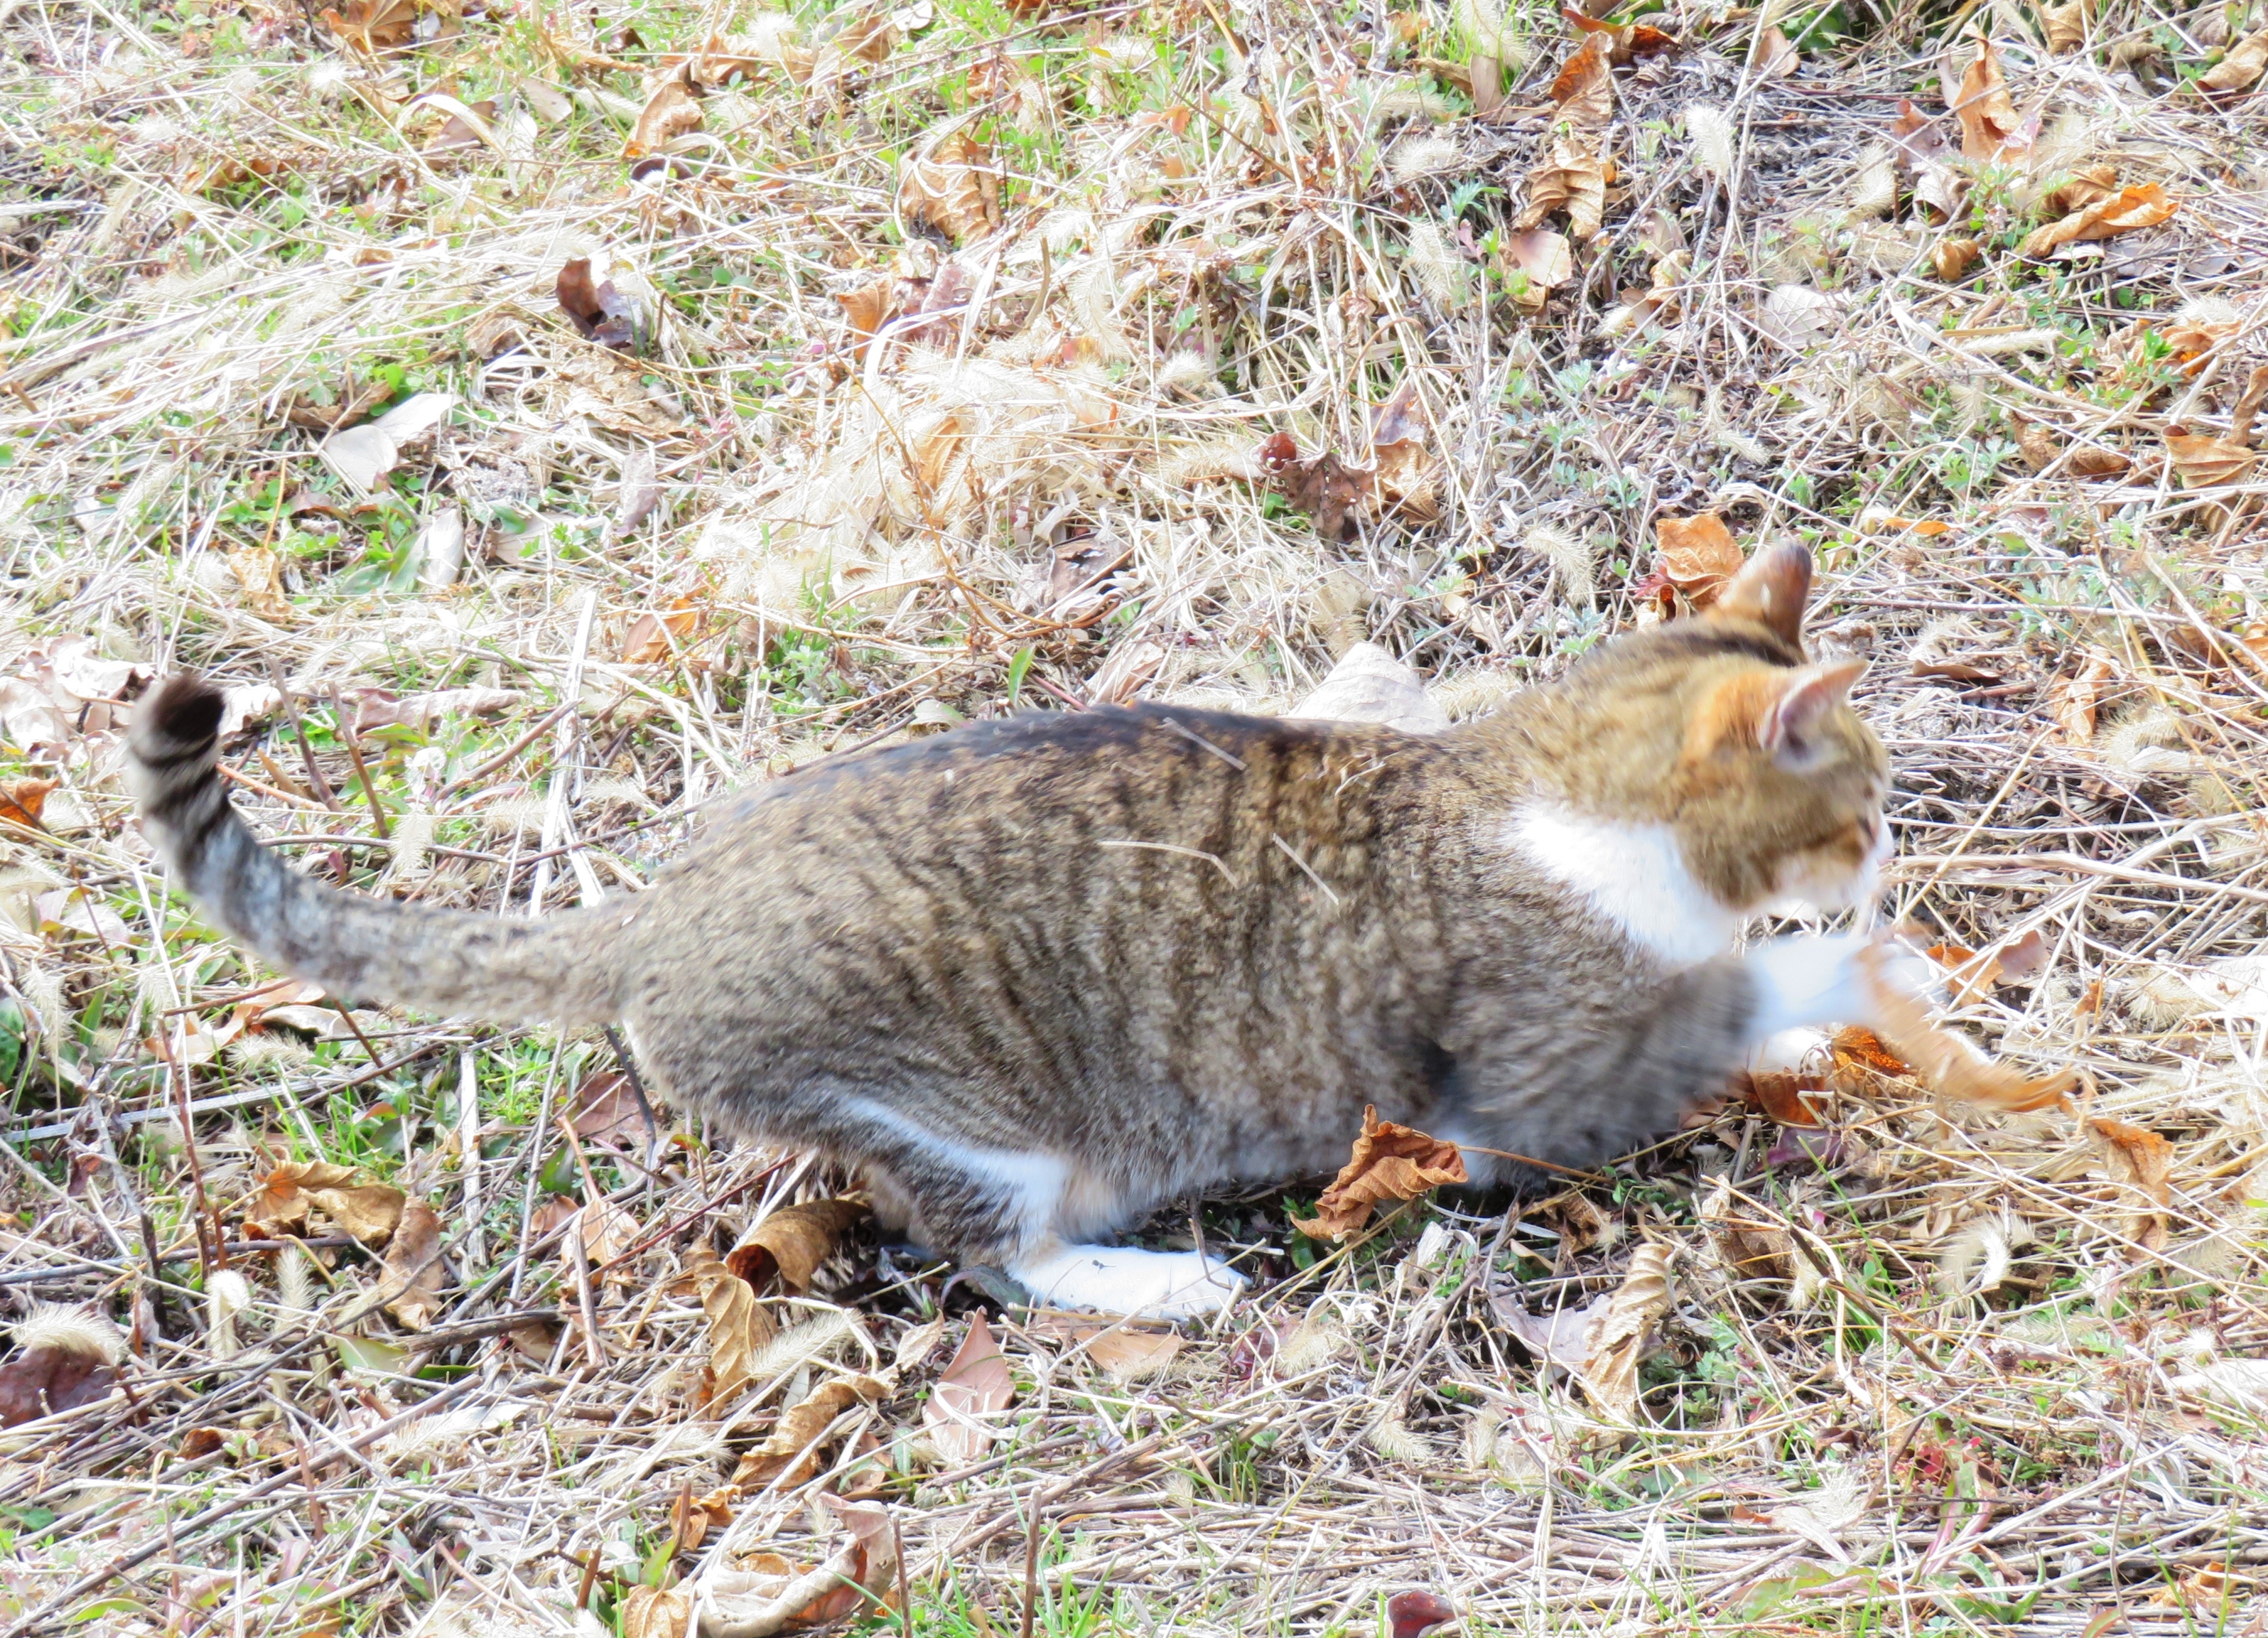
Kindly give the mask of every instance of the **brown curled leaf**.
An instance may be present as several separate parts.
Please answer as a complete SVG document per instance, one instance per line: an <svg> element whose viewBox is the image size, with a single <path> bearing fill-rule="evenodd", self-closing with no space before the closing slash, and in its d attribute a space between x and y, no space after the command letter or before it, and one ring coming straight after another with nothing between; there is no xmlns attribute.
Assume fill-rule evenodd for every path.
<svg viewBox="0 0 2268 1638"><path fill-rule="evenodd" d="M1462 1184L1469 1180L1462 1156L1455 1145L1403 1125L1379 1120L1374 1105L1366 1108L1363 1129L1355 1140L1350 1161L1318 1200L1315 1218L1294 1221L1292 1226L1311 1238L1343 1240L1366 1225L1376 1206L1414 1199L1439 1186Z"/></svg>

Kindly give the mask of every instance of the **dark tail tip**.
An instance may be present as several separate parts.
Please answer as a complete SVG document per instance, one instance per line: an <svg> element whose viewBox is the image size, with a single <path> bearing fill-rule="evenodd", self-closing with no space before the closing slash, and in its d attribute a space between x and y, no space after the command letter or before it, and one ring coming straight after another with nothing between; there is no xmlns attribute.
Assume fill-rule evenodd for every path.
<svg viewBox="0 0 2268 1638"><path fill-rule="evenodd" d="M192 674L179 674L147 695L136 706L129 735L136 793L144 817L154 821L175 839L203 833L212 816L198 799L214 778L218 729L225 710L222 692Z"/></svg>
<svg viewBox="0 0 2268 1638"><path fill-rule="evenodd" d="M174 675L147 697L136 712L130 736L134 753L145 763L159 768L167 761L202 752L214 743L226 708L222 692L192 673Z"/></svg>

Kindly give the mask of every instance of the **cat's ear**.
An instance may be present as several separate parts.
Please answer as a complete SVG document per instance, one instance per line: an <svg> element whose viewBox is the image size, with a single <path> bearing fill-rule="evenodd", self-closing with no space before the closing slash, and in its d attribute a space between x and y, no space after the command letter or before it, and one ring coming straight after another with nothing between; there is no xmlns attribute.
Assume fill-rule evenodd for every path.
<svg viewBox="0 0 2268 1638"><path fill-rule="evenodd" d="M1776 697L1764 706L1755 726L1757 745L1783 768L1800 771L1816 759L1821 724L1829 713L1845 702L1851 687L1866 668L1863 660L1848 660L1803 667L1784 674L1786 680Z"/></svg>
<svg viewBox="0 0 2268 1638"><path fill-rule="evenodd" d="M1807 548L1791 543L1757 551L1726 585L1706 613L1712 618L1743 620L1763 624L1791 644L1799 643L1812 579L1812 559Z"/></svg>

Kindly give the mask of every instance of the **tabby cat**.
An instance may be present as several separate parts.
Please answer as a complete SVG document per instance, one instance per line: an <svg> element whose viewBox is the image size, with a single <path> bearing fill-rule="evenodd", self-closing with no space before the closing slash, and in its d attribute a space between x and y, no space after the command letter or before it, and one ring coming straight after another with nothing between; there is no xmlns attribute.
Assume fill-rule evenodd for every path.
<svg viewBox="0 0 2268 1638"><path fill-rule="evenodd" d="M1873 1016L1889 996L1911 1008L1916 974L1861 935L1784 937L1733 954L1743 919L1793 902L1836 909L1867 897L1887 851L1885 752L1845 700L1857 664L1809 664L1798 638L1812 570L1800 549L1755 557L1706 616L1621 636L1490 718L1425 737L1373 726L1248 717L1160 705L1016 716L816 766L733 797L689 856L645 893L530 922L342 894L289 869L235 815L215 770L221 697L193 676L171 678L136 715L131 744L146 829L195 900L269 963L342 996L499 1020L620 1025L664 1093L757 1139L818 1148L862 1170L885 1220L937 1253L1005 1270L1038 1300L1064 1307L1182 1316L1217 1310L1243 1282L1213 1258L1104 1243L1160 1202L1226 1182L1320 1174L1343 1161L1365 1106L1467 1145L1475 1178L1522 1181L1521 1157L1584 1168L1670 1127L1777 1031Z"/></svg>

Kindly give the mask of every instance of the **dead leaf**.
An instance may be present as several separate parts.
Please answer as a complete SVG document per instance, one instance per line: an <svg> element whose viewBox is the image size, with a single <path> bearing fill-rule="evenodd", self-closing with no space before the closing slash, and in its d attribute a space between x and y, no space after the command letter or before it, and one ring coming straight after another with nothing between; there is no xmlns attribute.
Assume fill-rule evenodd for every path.
<svg viewBox="0 0 2268 1638"><path fill-rule="evenodd" d="M2162 435L2176 474L2185 488L2204 488L2241 483L2249 476L2255 461L2254 454L2242 443L2169 428Z"/></svg>
<svg viewBox="0 0 2268 1638"><path fill-rule="evenodd" d="M463 106L466 111L482 122L478 129L460 114L451 112L438 133L423 145L422 152L434 154L479 147L495 142L494 133L489 123L496 119L497 105L492 98Z"/></svg>
<svg viewBox="0 0 2268 1638"><path fill-rule="evenodd" d="M449 718L498 715L520 705L523 696L512 690L467 686L396 697L387 690L371 688L353 690L353 728L357 734L387 727L406 727L424 734Z"/></svg>
<svg viewBox="0 0 2268 1638"><path fill-rule="evenodd" d="M1362 1130L1354 1141L1350 1161L1317 1200L1315 1218L1292 1221L1292 1227L1312 1238L1342 1241L1363 1227L1378 1205L1415 1199L1439 1186L1465 1184L1469 1177L1458 1147L1404 1125L1379 1120L1374 1105L1366 1107Z"/></svg>
<svg viewBox="0 0 2268 1638"><path fill-rule="evenodd" d="M2046 708L2057 726L2059 739L2067 745L2082 746L2092 741L2102 683L2112 675L2109 660L2095 655L2086 661L2076 676L2051 681L2046 692Z"/></svg>
<svg viewBox="0 0 2268 1638"><path fill-rule="evenodd" d="M2019 416L2012 415L2010 418L2015 429L2019 450L2029 469L2035 472L2042 471L2054 464L2060 454L2060 447L2044 428Z"/></svg>
<svg viewBox="0 0 2268 1638"><path fill-rule="evenodd" d="M1910 1065L1896 1055L1871 1031L1858 1026L1847 1026L1838 1029L1830 1041L1830 1050L1840 1083L1847 1087L1863 1089L1871 1077L1905 1078L1912 1074Z"/></svg>
<svg viewBox="0 0 2268 1638"><path fill-rule="evenodd" d="M637 305L609 279L596 279L591 258L584 257L566 262L556 278L556 291L559 306L585 338L617 350L633 350L639 344L641 326Z"/></svg>
<svg viewBox="0 0 2268 1638"><path fill-rule="evenodd" d="M2173 1153L2171 1143L2159 1134L2107 1118L2094 1117L2087 1124L2090 1131L2103 1140L2117 1181L2133 1185L2141 1191L2161 1210L2171 1205L2169 1178Z"/></svg>
<svg viewBox="0 0 2268 1638"><path fill-rule="evenodd" d="M2034 231L2021 244L2018 254L2032 259L2043 258L2066 243L2099 240L2163 224L2176 213L2176 204L2166 197L2161 186L2153 183L2121 189L2117 194L2095 201L2070 216Z"/></svg>
<svg viewBox="0 0 2268 1638"><path fill-rule="evenodd" d="M1385 1608L1388 1631L1386 1638L1418 1638L1432 1628L1456 1619L1456 1609L1440 1597L1428 1591L1414 1590L1397 1593L1388 1598Z"/></svg>
<svg viewBox="0 0 2268 1638"><path fill-rule="evenodd" d="M1710 607L1727 581L1743 566L1743 555L1718 513L1705 513L1688 518L1659 518L1655 523L1661 572L1697 611Z"/></svg>
<svg viewBox="0 0 2268 1638"><path fill-rule="evenodd" d="M1311 518L1318 537L1327 541L1351 539L1355 532L1354 511L1366 495L1367 475L1348 467L1333 454L1325 450L1309 460L1293 461L1277 469L1276 487L1293 509ZM1292 443L1287 434L1278 433L1263 445L1263 466L1270 465L1270 451Z"/></svg>
<svg viewBox="0 0 2268 1638"><path fill-rule="evenodd" d="M1549 157L1538 162L1528 173L1528 201L1512 226L1521 232L1537 227L1550 213L1565 210L1572 237L1585 242L1597 236L1602 226L1609 166L1592 148L1593 138L1572 136L1553 140Z"/></svg>
<svg viewBox="0 0 2268 1638"><path fill-rule="evenodd" d="M1668 1309L1673 1295L1668 1276L1675 1249L1651 1242L1638 1248L1622 1283L1585 1331L1585 1361L1576 1375L1587 1394L1600 1410L1625 1421L1634 1418L1638 1396L1638 1367L1655 1324Z"/></svg>
<svg viewBox="0 0 2268 1638"><path fill-rule="evenodd" d="M1434 490L1435 462L1431 445L1432 430L1418 395L1416 376L1406 375L1387 404L1378 410L1372 430L1373 498L1414 519L1430 519L1439 513Z"/></svg>
<svg viewBox="0 0 2268 1638"><path fill-rule="evenodd" d="M693 1603L691 1592L681 1587L663 1590L643 1584L633 1586L624 1595L621 1609L622 1638L682 1638L692 1620Z"/></svg>
<svg viewBox="0 0 2268 1638"><path fill-rule="evenodd" d="M1560 17L1583 34L1604 37L1609 44L1609 61L1617 67L1638 58L1678 48L1680 43L1675 37L1649 24L1617 26L1601 21L1563 4L1559 10ZM1412 13L1395 13L1395 17L1409 17Z"/></svg>
<svg viewBox="0 0 2268 1638"><path fill-rule="evenodd" d="M1813 1127L1822 1124L1805 1094L1824 1089L1793 1071L1759 1069L1749 1071L1745 1077L1751 1099L1767 1118L1782 1125Z"/></svg>
<svg viewBox="0 0 2268 1638"><path fill-rule="evenodd" d="M22 777L0 780L0 827L13 826L42 830L41 815L47 797L59 786L56 781L29 777Z"/></svg>
<svg viewBox="0 0 2268 1638"><path fill-rule="evenodd" d="M2129 1231L2136 1234L2146 1249L2161 1250L2169 1236L2166 1214L2172 1205L2169 1175L2173 1156L2172 1144L2155 1133L2107 1118L2094 1117L2086 1123L2090 1133L2098 1139L2113 1183L2139 1192L2155 1209L2133 1213Z"/></svg>
<svg viewBox="0 0 2268 1638"><path fill-rule="evenodd" d="M1452 84L1462 77L1462 86L1472 100L1475 116L1486 122L1498 116L1506 105L1503 89L1504 71L1502 59L1488 51L1474 49L1467 64L1434 63L1431 59L1419 60Z"/></svg>
<svg viewBox="0 0 2268 1638"><path fill-rule="evenodd" d="M1557 116L1577 129L1596 130L1612 122L1614 100L1609 59L1610 42L1605 35L1591 33L1561 68L1550 90L1557 108Z"/></svg>
<svg viewBox="0 0 2268 1638"><path fill-rule="evenodd" d="M880 1401L889 1393L889 1385L878 1378L863 1376L831 1378L817 1386L806 1398L783 1412L772 1435L763 1445L743 1456L732 1478L734 1486L750 1489L776 1482L784 1490L801 1484L819 1470L822 1458L821 1442L838 1417L858 1405Z"/></svg>
<svg viewBox="0 0 2268 1638"><path fill-rule="evenodd" d="M579 1255L590 1264L602 1265L614 1264L638 1237L638 1226L625 1210L602 1197L588 1200L577 1211L561 1248L563 1256ZM618 1279L627 1271L614 1270Z"/></svg>
<svg viewBox="0 0 2268 1638"><path fill-rule="evenodd" d="M1545 1314L1533 1314L1514 1300L1514 1292L1508 1290L1491 1293L1491 1309L1502 1325L1539 1361L1556 1365L1572 1373L1580 1371L1586 1356L1585 1339L1591 1324L1602 1312L1607 1298L1602 1296L1580 1308L1561 1308Z"/></svg>
<svg viewBox="0 0 2268 1638"><path fill-rule="evenodd" d="M2046 470L2061 460L2065 470L2074 476L2094 477L2118 475L2132 467L2131 460L2117 451L2086 445L2066 448L2044 425L2012 415L2019 448L2028 466L2034 471Z"/></svg>
<svg viewBox="0 0 2268 1638"><path fill-rule="evenodd" d="M1940 280L1951 282L1960 277L1981 258L1983 248L1979 240L1972 237L1955 235L1940 239L1932 246L1930 254L1933 270Z"/></svg>
<svg viewBox="0 0 2268 1638"><path fill-rule="evenodd" d="M623 158L633 159L666 151L676 139L700 128L703 122L699 89L691 81L688 69L681 66L656 86L641 110L623 149Z"/></svg>
<svg viewBox="0 0 2268 1638"><path fill-rule="evenodd" d="M1765 24L1753 35L1747 63L1751 73L1760 79L1768 80L1790 77L1800 70L1800 58L1797 48L1776 24Z"/></svg>
<svg viewBox="0 0 2268 1638"><path fill-rule="evenodd" d="M776 1278L788 1289L799 1293L807 1290L817 1269L833 1254L843 1233L867 1214L868 1206L859 1199L831 1199L786 1206L773 1212L745 1233L726 1256L725 1266L758 1290Z"/></svg>
<svg viewBox="0 0 2268 1638"><path fill-rule="evenodd" d="M1910 100L1901 98L1899 114L1889 129L1893 155L1909 172L1943 159L1952 154L1952 145L1940 122L1918 111Z"/></svg>
<svg viewBox="0 0 2268 1638"><path fill-rule="evenodd" d="M268 547L252 546L225 550L224 558L246 595L246 599L254 612L264 619L282 622L291 618L295 610L284 594L282 580L282 561L278 554Z"/></svg>
<svg viewBox="0 0 2268 1638"><path fill-rule="evenodd" d="M416 0L350 0L343 11L327 9L319 15L335 37L352 49L370 55L414 45L420 8Z"/></svg>
<svg viewBox="0 0 2268 1638"><path fill-rule="evenodd" d="M98 1315L53 1312L27 1319L14 1328L18 1350L0 1366L0 1428L11 1428L106 1398L119 1378L116 1362L122 1351L114 1327Z"/></svg>
<svg viewBox="0 0 2268 1638"><path fill-rule="evenodd" d="M2046 967L2052 953L2052 948L2043 928L2035 927L2021 937L2000 947L1995 953L1999 970L1996 982L2003 984L2020 984L2035 978Z"/></svg>
<svg viewBox="0 0 2268 1638"><path fill-rule="evenodd" d="M1014 1391L1012 1374L982 1313L971 1318L968 1333L937 1382L924 1409L924 1424L932 1442L947 1463L957 1467L973 1462L995 1438L994 1429L968 1419L1002 1411L1012 1402Z"/></svg>
<svg viewBox="0 0 2268 1638"><path fill-rule="evenodd" d="M1519 306L1528 310L1539 310L1546 304L1549 291L1570 280L1574 273L1571 241L1558 232L1541 228L1507 233L1499 245L1499 257L1505 267L1523 276L1523 282L1514 287L1514 298Z"/></svg>
<svg viewBox="0 0 2268 1638"><path fill-rule="evenodd" d="M570 1122L578 1138L604 1145L620 1138L643 1142L647 1132L647 1119L626 1074L617 1070L600 1072L586 1078L573 1092L570 1100Z"/></svg>
<svg viewBox="0 0 2268 1638"><path fill-rule="evenodd" d="M706 1246L696 1248L686 1258L686 1278L693 1283L704 1313L710 1353L709 1406L721 1409L753 1382L752 1364L757 1352L777 1334L777 1327L768 1311L757 1303L755 1290L728 1269Z"/></svg>
<svg viewBox="0 0 2268 1638"><path fill-rule="evenodd" d="M2249 91L2268 70L2268 26L2246 35L2228 49L2221 61L2199 77L2196 83L2198 88L2214 100L2234 100Z"/></svg>
<svg viewBox="0 0 2268 1638"><path fill-rule="evenodd" d="M320 1208L342 1228L366 1245L384 1245L397 1231L408 1199L402 1190L391 1184L363 1181L357 1169L330 1162L290 1162L274 1168L260 1180L258 1190L242 1209L247 1226L271 1234L305 1223L311 1206ZM266 1012L290 1003L281 1000Z"/></svg>
<svg viewBox="0 0 2268 1638"><path fill-rule="evenodd" d="M385 1309L412 1332L425 1330L440 1309L439 1295L446 1282L446 1271L441 1254L439 1218L431 1206L421 1200L409 1199L401 1208L398 1226L390 1238L384 1259Z"/></svg>
<svg viewBox="0 0 2268 1638"><path fill-rule="evenodd" d="M2007 93L1996 46L1987 38L1979 40L1977 54L1962 77L1957 92L1949 106L1962 128L1962 156L1972 160L1992 161L2021 155L2029 151L2036 133L2037 121L2021 121Z"/></svg>
<svg viewBox="0 0 2268 1638"><path fill-rule="evenodd" d="M701 621L701 610L690 596L675 599L666 612L641 612L625 632L621 649L621 660L629 664L662 663L684 649L693 639Z"/></svg>
<svg viewBox="0 0 2268 1638"><path fill-rule="evenodd" d="M1086 1344L1086 1355L1119 1382L1130 1382L1154 1377L1168 1369L1186 1345L1186 1339L1175 1333L1144 1331L1122 1326L1101 1332Z"/></svg>
<svg viewBox="0 0 2268 1638"><path fill-rule="evenodd" d="M423 392L411 395L375 420L335 432L324 439L317 451L325 462L357 492L367 497L379 491L383 479L399 465L406 449L438 431L458 402L453 393Z"/></svg>
<svg viewBox="0 0 2268 1638"><path fill-rule="evenodd" d="M2069 0L2068 4L2040 8L2045 41L2051 55L2066 55L2080 48L2086 42L2092 18L2093 6L2090 0Z"/></svg>
<svg viewBox="0 0 2268 1638"><path fill-rule="evenodd" d="M902 211L946 233L958 244L965 246L986 236L999 224L998 177L988 150L970 137L957 132L944 137L924 154L909 158L901 174L897 203Z"/></svg>
<svg viewBox="0 0 2268 1638"><path fill-rule="evenodd" d="M2119 192L2117 166L2108 162L2080 166L2040 201L2042 217L2056 219L2104 200L2115 197Z"/></svg>
<svg viewBox="0 0 2268 1638"><path fill-rule="evenodd" d="M869 1603L894 1611L899 1573L895 1536L886 1508L823 1494L816 1501L844 1527L849 1538L818 1568L801 1570L782 1556L770 1553L737 1554L732 1563L713 1563L702 1571L699 1585L704 1631L730 1633L736 1638L770 1638L788 1627L843 1620ZM978 1605L977 1627L989 1633Z"/></svg>

